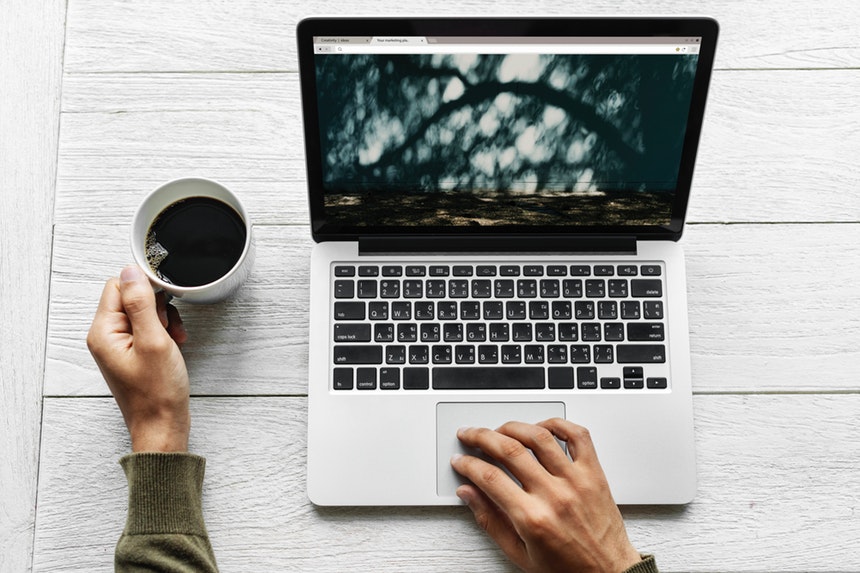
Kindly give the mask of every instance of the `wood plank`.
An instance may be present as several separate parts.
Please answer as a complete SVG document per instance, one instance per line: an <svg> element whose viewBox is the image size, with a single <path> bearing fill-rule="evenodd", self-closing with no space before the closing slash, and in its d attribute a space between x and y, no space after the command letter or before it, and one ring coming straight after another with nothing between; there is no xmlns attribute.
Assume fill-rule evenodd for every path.
<svg viewBox="0 0 860 573"><path fill-rule="evenodd" d="M854 515L860 494L856 470L860 462L860 437L855 429L860 396L761 395L757 396L697 396L695 402L699 489L695 502L685 507L628 507L623 510L631 540L638 549L656 553L661 571L852 571L860 569L860 546L845 541L860 538L860 523ZM304 398L193 398L192 450L208 458L203 509L221 570L382 571L514 571L462 508L314 508L305 495L306 432L306 402ZM39 571L89 571L109 569L116 540L124 522L126 487L117 459L130 448L120 413L110 399L50 399L45 399L44 436L35 569Z"/></svg>
<svg viewBox="0 0 860 573"><path fill-rule="evenodd" d="M66 50L66 67L69 72L142 71L275 71L296 70L295 27L300 18L313 15L343 15L344 5L325 0L315 0L299 4L273 1L231 0L176 2L161 0L144 4L93 0L71 3L68 17L69 39ZM800 0L785 0L777 8L770 2L744 3L724 0L707 3L707 14L721 22L721 36L715 64L721 68L839 68L856 66L860 52L855 40L859 6L850 0L832 0L822 7ZM379 0L365 5L353 4L347 8L349 15L382 16L462 14L467 15L498 14L522 15L522 4L513 0L420 0L407 4L393 0ZM701 5L683 0L665 0L643 4L634 0L619 1L596 0L577 3L576 14L610 15L701 14ZM571 10L565 4L543 0L530 4L529 13L551 16L571 16Z"/></svg>
<svg viewBox="0 0 860 573"><path fill-rule="evenodd" d="M145 194L165 180L197 173L221 180L246 198L254 221L275 224L306 224L308 220L304 155L297 74L67 74L65 81L57 198L57 222L126 223ZM852 128L860 122L860 109L852 99L860 90L860 70L842 71L715 72L689 212L691 222L771 222L858 221L860 195L846 191L847 182L860 178L860 167L852 153L860 147L860 132Z"/></svg>
<svg viewBox="0 0 860 573"><path fill-rule="evenodd" d="M860 260L860 225L691 225L683 241L686 252L694 392L839 391L856 389L855 367L860 361L860 307L857 303L856 285L860 283L860 267L845 262ZM306 394L307 379L307 323L309 250L312 244L307 227L265 226L257 228L257 263L248 284L235 300L211 307L180 305L192 337L185 350L195 394ZM85 346L85 338L104 280L130 261L125 226L58 224L54 252L52 298L49 325L45 391L47 395L106 395L106 388Z"/></svg>
<svg viewBox="0 0 860 573"><path fill-rule="evenodd" d="M0 557L0 571L27 571L31 568L37 489L41 404L50 272L51 234L59 118L65 7L65 1L32 2L24 1L3 2L0 18L0 219L0 392Z"/></svg>

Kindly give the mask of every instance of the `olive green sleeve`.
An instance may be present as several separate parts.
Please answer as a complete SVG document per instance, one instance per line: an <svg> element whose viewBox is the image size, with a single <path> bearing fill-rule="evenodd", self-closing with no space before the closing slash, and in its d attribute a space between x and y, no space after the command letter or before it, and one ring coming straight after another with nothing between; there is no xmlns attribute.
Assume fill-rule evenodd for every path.
<svg viewBox="0 0 860 573"><path fill-rule="evenodd" d="M643 560L631 567L625 570L623 573L659 573L656 565L656 561L654 555L642 555Z"/></svg>
<svg viewBox="0 0 860 573"><path fill-rule="evenodd" d="M202 485L205 467L205 458L187 453L136 453L124 457L119 461L127 477L129 490L127 523L115 550L115 570L119 572L160 571L181 573L190 572L217 572L217 567L203 519L202 508Z"/></svg>

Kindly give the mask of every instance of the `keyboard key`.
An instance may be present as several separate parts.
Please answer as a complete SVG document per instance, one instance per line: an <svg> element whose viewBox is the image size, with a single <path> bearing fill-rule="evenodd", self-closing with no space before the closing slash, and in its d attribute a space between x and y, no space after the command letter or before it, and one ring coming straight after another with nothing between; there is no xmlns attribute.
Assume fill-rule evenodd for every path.
<svg viewBox="0 0 860 573"><path fill-rule="evenodd" d="M379 268L376 266L359 266L358 271L358 275L364 277L374 277L379 275Z"/></svg>
<svg viewBox="0 0 860 573"><path fill-rule="evenodd" d="M368 303L368 316L370 320L388 320L388 302L383 302L376 301Z"/></svg>
<svg viewBox="0 0 860 573"><path fill-rule="evenodd" d="M382 276L387 277L397 277L402 276L403 270L401 266L382 266Z"/></svg>
<svg viewBox="0 0 860 573"><path fill-rule="evenodd" d="M549 318L549 305L547 301L540 300L538 301L529 301L529 318L532 320L545 320Z"/></svg>
<svg viewBox="0 0 860 573"><path fill-rule="evenodd" d="M506 318L509 320L522 320L526 318L526 305L524 301L508 301L506 304Z"/></svg>
<svg viewBox="0 0 860 573"><path fill-rule="evenodd" d="M601 341L601 325L598 323L583 323L581 326L581 339L584 341Z"/></svg>
<svg viewBox="0 0 860 573"><path fill-rule="evenodd" d="M478 265L475 270L477 276L487 277L491 277L496 276L496 267L492 265Z"/></svg>
<svg viewBox="0 0 860 573"><path fill-rule="evenodd" d="M661 267L658 265L642 265L640 268L641 274L644 276L660 276L662 273Z"/></svg>
<svg viewBox="0 0 860 573"><path fill-rule="evenodd" d="M393 367L391 368L380 368L379 373L379 385L381 390L396 390L400 388L400 372L399 368Z"/></svg>
<svg viewBox="0 0 860 573"><path fill-rule="evenodd" d="M666 349L664 345L660 344L619 344L616 348L616 358L618 363L664 363L666 360Z"/></svg>
<svg viewBox="0 0 860 573"><path fill-rule="evenodd" d="M427 298L442 298L446 296L446 280L431 279L426 281L426 294Z"/></svg>
<svg viewBox="0 0 860 573"><path fill-rule="evenodd" d="M336 345L334 348L334 364L381 364L383 356L383 347L376 345Z"/></svg>
<svg viewBox="0 0 860 573"><path fill-rule="evenodd" d="M475 361L475 347L471 345L456 345L454 351L454 356L457 364L473 364Z"/></svg>
<svg viewBox="0 0 860 573"><path fill-rule="evenodd" d="M453 267L453 273L452 271L453 276L465 277L472 276L473 270L471 266L461 265L457 265Z"/></svg>
<svg viewBox="0 0 860 573"><path fill-rule="evenodd" d="M555 325L552 323L539 323L535 325L535 340L541 342L551 342L555 341Z"/></svg>
<svg viewBox="0 0 860 573"><path fill-rule="evenodd" d="M620 323L604 323L604 340L609 341L616 342L624 340L624 325Z"/></svg>
<svg viewBox="0 0 860 573"><path fill-rule="evenodd" d="M353 368L334 368L332 378L334 390L352 390L354 386L353 377Z"/></svg>
<svg viewBox="0 0 860 573"><path fill-rule="evenodd" d="M576 301L574 304L574 317L579 320L590 320L595 318L595 305L593 301Z"/></svg>
<svg viewBox="0 0 860 573"><path fill-rule="evenodd" d="M402 323L397 325L397 342L416 342L418 335L418 328L416 324L412 323Z"/></svg>
<svg viewBox="0 0 860 573"><path fill-rule="evenodd" d="M612 279L608 281L609 298L626 298L628 295L628 281L625 279Z"/></svg>
<svg viewBox="0 0 860 573"><path fill-rule="evenodd" d="M663 389L667 388L667 379L664 377L650 377L646 379L647 388L652 389Z"/></svg>
<svg viewBox="0 0 860 573"><path fill-rule="evenodd" d="M537 282L533 279L521 279L517 281L517 296L520 298L535 298L537 295Z"/></svg>
<svg viewBox="0 0 860 573"><path fill-rule="evenodd" d="M462 320L479 320L481 316L480 303L476 302L468 301L463 301L460 306L460 314Z"/></svg>
<svg viewBox="0 0 860 573"><path fill-rule="evenodd" d="M394 324L390 323L380 324L379 323L374 326L374 342L380 343L387 342L394 342L395 330Z"/></svg>
<svg viewBox="0 0 860 573"><path fill-rule="evenodd" d="M638 320L641 316L641 312L640 305L639 301L621 301L621 318L627 320Z"/></svg>
<svg viewBox="0 0 860 573"><path fill-rule="evenodd" d="M516 368L504 367L468 367L464 368L450 367L442 367L433 369L433 388L446 390L453 389L475 390L494 389L541 389L545 387L544 371L542 367L520 367Z"/></svg>
<svg viewBox="0 0 860 573"><path fill-rule="evenodd" d="M400 288L401 284L399 280L393 279L381 280L379 283L379 295L383 298L400 298Z"/></svg>
<svg viewBox="0 0 860 573"><path fill-rule="evenodd" d="M548 363L567 363L567 345L548 345L546 350L547 360Z"/></svg>
<svg viewBox="0 0 860 573"><path fill-rule="evenodd" d="M371 334L371 324L360 324L349 323L345 324L334 324L334 342L369 342Z"/></svg>
<svg viewBox="0 0 860 573"><path fill-rule="evenodd" d="M551 389L574 389L574 372L572 367L550 367L547 369L548 379L548 387Z"/></svg>
<svg viewBox="0 0 860 573"><path fill-rule="evenodd" d="M522 362L521 348L520 345L501 345L501 362L504 364L518 364Z"/></svg>
<svg viewBox="0 0 860 573"><path fill-rule="evenodd" d="M572 318L572 307L570 301L553 301L551 306L552 310L552 318L555 320L568 320Z"/></svg>
<svg viewBox="0 0 860 573"><path fill-rule="evenodd" d="M583 284L581 279L567 279L562 282L562 293L565 298L581 298L583 295Z"/></svg>
<svg viewBox="0 0 860 573"><path fill-rule="evenodd" d="M448 290L450 298L467 298L469 295L469 281L462 279L453 279L449 281L449 286Z"/></svg>
<svg viewBox="0 0 860 573"><path fill-rule="evenodd" d="M591 276L591 270L590 266L584 265L573 265L569 267L570 276Z"/></svg>
<svg viewBox="0 0 860 573"><path fill-rule="evenodd" d="M614 266L610 265L596 265L594 268L594 276L614 276L615 272Z"/></svg>
<svg viewBox="0 0 860 573"><path fill-rule="evenodd" d="M355 283L351 280L336 280L334 284L334 297L340 299L349 298L353 298L355 289Z"/></svg>
<svg viewBox="0 0 860 573"><path fill-rule="evenodd" d="M471 288L472 296L474 298L489 298L492 293L492 283L490 280L482 279L472 280Z"/></svg>
<svg viewBox="0 0 860 573"><path fill-rule="evenodd" d="M627 336L629 341L660 341L664 340L664 325L661 323L646 322L642 323L627 323Z"/></svg>
<svg viewBox="0 0 860 573"><path fill-rule="evenodd" d="M523 350L524 354L524 362L531 364L540 364L544 363L544 345L525 345Z"/></svg>
<svg viewBox="0 0 860 573"><path fill-rule="evenodd" d="M477 348L478 362L481 364L494 364L498 363L498 346L494 345L479 345Z"/></svg>
<svg viewBox="0 0 860 573"><path fill-rule="evenodd" d="M412 306L411 302L391 302L391 316L393 320L412 320Z"/></svg>
<svg viewBox="0 0 860 573"><path fill-rule="evenodd" d="M500 276L520 276L520 270L518 266L505 265L500 267L500 273L499 271Z"/></svg>
<svg viewBox="0 0 860 573"><path fill-rule="evenodd" d="M441 338L441 326L437 323L425 323L420 325L420 338L421 342L438 342Z"/></svg>
<svg viewBox="0 0 860 573"><path fill-rule="evenodd" d="M513 298L514 294L514 281L511 279L498 279L494 281L494 294L496 298Z"/></svg>
<svg viewBox="0 0 860 573"><path fill-rule="evenodd" d="M524 276L543 276L544 272L543 267L539 265L525 265L522 270Z"/></svg>
<svg viewBox="0 0 860 573"><path fill-rule="evenodd" d="M577 367L577 388L586 390L591 389L596 389L598 381L597 378L597 369L594 367Z"/></svg>
<svg viewBox="0 0 860 573"><path fill-rule="evenodd" d="M601 389L619 389L621 386L621 379L617 377L602 377L600 380L600 385Z"/></svg>
<svg viewBox="0 0 860 573"><path fill-rule="evenodd" d="M406 276L411 277L424 277L426 273L426 268L423 266L406 266Z"/></svg>
<svg viewBox="0 0 860 573"><path fill-rule="evenodd" d="M515 323L512 325L513 341L520 342L530 342L532 339L532 325L529 323Z"/></svg>
<svg viewBox="0 0 860 573"><path fill-rule="evenodd" d="M408 347L408 356L410 364L425 364L429 363L429 347L426 345L412 345Z"/></svg>
<svg viewBox="0 0 860 573"><path fill-rule="evenodd" d="M437 318L440 320L456 320L458 315L457 302L449 301L440 301L437 305Z"/></svg>
<svg viewBox="0 0 860 573"><path fill-rule="evenodd" d="M598 318L605 320L616 320L618 316L618 309L616 301L598 301Z"/></svg>
<svg viewBox="0 0 860 573"><path fill-rule="evenodd" d="M449 274L449 267L440 265L429 266L429 275L433 277L447 277Z"/></svg>
<svg viewBox="0 0 860 573"><path fill-rule="evenodd" d="M403 298L422 298L424 282L419 279L412 280L403 280Z"/></svg>
<svg viewBox="0 0 860 573"><path fill-rule="evenodd" d="M335 266L334 273L335 277L351 277L355 276L355 266Z"/></svg>
<svg viewBox="0 0 860 573"><path fill-rule="evenodd" d="M570 363L579 363L586 364L591 362L590 347L589 345L570 345Z"/></svg>
<svg viewBox="0 0 860 573"><path fill-rule="evenodd" d="M443 324L443 340L446 342L463 342L463 325L459 323L449 323L447 324Z"/></svg>
<svg viewBox="0 0 860 573"><path fill-rule="evenodd" d="M334 316L336 320L365 320L365 302L334 302Z"/></svg>
<svg viewBox="0 0 860 573"><path fill-rule="evenodd" d="M578 341L578 327L576 323L560 323L558 326L558 337L559 341Z"/></svg>
<svg viewBox="0 0 860 573"><path fill-rule="evenodd" d="M397 345L395 346L387 346L385 350L386 362L388 364L404 364L406 361L406 347L401 345Z"/></svg>
<svg viewBox="0 0 860 573"><path fill-rule="evenodd" d="M377 288L378 284L376 280L358 280L358 298L377 298Z"/></svg>
<svg viewBox="0 0 860 573"><path fill-rule="evenodd" d="M403 377L403 388L406 390L424 390L429 389L429 368L425 367L408 367L403 369L402 375Z"/></svg>
<svg viewBox="0 0 860 573"><path fill-rule="evenodd" d="M547 276L567 276L567 267L562 265L551 265L547 267Z"/></svg>
<svg viewBox="0 0 860 573"><path fill-rule="evenodd" d="M502 302L498 301L485 301L483 304L483 316L485 320L501 320L504 316L504 311Z"/></svg>
<svg viewBox="0 0 860 573"><path fill-rule="evenodd" d="M606 284L604 279L590 279L585 281L585 287L586 297L591 298L603 298L606 294L605 290Z"/></svg>
<svg viewBox="0 0 860 573"><path fill-rule="evenodd" d="M491 323L489 326L489 340L492 342L507 342L509 339L509 323Z"/></svg>
<svg viewBox="0 0 860 573"><path fill-rule="evenodd" d="M416 320L433 320L435 317L435 304L431 301L416 301L414 304L414 314Z"/></svg>
<svg viewBox="0 0 860 573"><path fill-rule="evenodd" d="M663 305L662 301L645 301L643 305L643 317L646 319L663 319Z"/></svg>
<svg viewBox="0 0 860 573"><path fill-rule="evenodd" d="M617 268L617 272L618 276L638 276L638 270L636 265L619 265Z"/></svg>
<svg viewBox="0 0 860 573"><path fill-rule="evenodd" d="M555 279L545 279L540 281L540 296L543 298L558 298L560 293L559 285L559 281Z"/></svg>
<svg viewBox="0 0 860 573"><path fill-rule="evenodd" d="M482 323L471 323L466 325L466 340L469 342L482 342L486 341L487 329L487 325Z"/></svg>
<svg viewBox="0 0 860 573"><path fill-rule="evenodd" d="M631 279L631 296L638 298L648 297L651 298L658 298L662 296L662 279Z"/></svg>
<svg viewBox="0 0 860 573"><path fill-rule="evenodd" d="M452 347L448 345L434 345L431 349L431 355L433 364L451 364L452 360Z"/></svg>
<svg viewBox="0 0 860 573"><path fill-rule="evenodd" d="M377 372L375 368L356 368L356 388L359 390L371 390L376 389L376 376Z"/></svg>
<svg viewBox="0 0 860 573"><path fill-rule="evenodd" d="M600 364L606 364L613 363L613 357L614 355L613 350L613 346L609 345L594 345L594 362Z"/></svg>

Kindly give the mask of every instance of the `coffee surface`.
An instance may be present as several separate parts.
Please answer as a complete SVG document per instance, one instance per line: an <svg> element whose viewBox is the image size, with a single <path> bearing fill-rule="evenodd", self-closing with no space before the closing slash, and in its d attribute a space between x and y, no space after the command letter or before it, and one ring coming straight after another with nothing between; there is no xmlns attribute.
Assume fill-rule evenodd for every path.
<svg viewBox="0 0 860 573"><path fill-rule="evenodd" d="M245 224L240 215L230 206L219 200L207 197L191 197L174 203L163 210L153 222L147 234L146 245L146 259L151 268L162 280L180 286L192 287L212 283L227 274L237 263L243 251L247 233Z"/></svg>

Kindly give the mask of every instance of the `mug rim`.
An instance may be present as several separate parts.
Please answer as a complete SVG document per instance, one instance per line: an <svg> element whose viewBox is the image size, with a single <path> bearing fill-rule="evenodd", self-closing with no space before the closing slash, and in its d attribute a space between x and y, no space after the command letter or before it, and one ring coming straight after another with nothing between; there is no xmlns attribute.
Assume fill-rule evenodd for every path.
<svg viewBox="0 0 860 573"><path fill-rule="evenodd" d="M209 291L226 282L237 272L245 261L251 248L252 240L252 226L249 222L244 205L235 193L218 181L210 178L198 176L184 176L164 182L147 194L137 207L133 219L130 233L131 237L132 254L136 264L142 269L150 281L161 290L171 291L181 298L182 295ZM143 207L166 188L190 182L196 182L214 186L220 188L234 203L230 204L217 197L197 193L193 194L188 194L181 198L174 200L159 208L156 217L173 204L181 200L192 197L209 197L226 203L238 213L246 228L245 242L239 258L229 271L214 281L202 285L192 286L184 286L164 281L157 276L148 263L142 246L137 244L136 232ZM156 218L154 218L146 223L147 231Z"/></svg>

